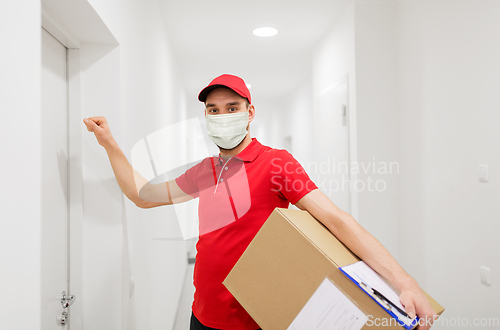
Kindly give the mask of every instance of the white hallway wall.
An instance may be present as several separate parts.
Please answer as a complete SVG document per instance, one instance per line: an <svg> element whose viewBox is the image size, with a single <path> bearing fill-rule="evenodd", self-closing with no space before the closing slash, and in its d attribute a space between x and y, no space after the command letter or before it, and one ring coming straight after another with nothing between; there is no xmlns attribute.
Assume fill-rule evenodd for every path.
<svg viewBox="0 0 500 330"><path fill-rule="evenodd" d="M396 10L395 1L379 1L375 3L365 2L355 3L355 45L356 79L357 155L358 161L361 165L358 179L365 183L365 189L359 191L359 212L358 221L380 241L391 253L396 259L400 259L399 248L400 239L398 230L397 205L396 201L398 194L397 180L402 171L397 154L398 138L398 129L396 100L396 69L395 65L397 57L396 46ZM371 180L371 187L367 186Z"/></svg>
<svg viewBox="0 0 500 330"><path fill-rule="evenodd" d="M41 300L41 171L41 146L39 138L41 134L40 97L41 34L40 1L34 0L25 1L0 1L0 73L0 112L4 125L0 132L1 169L0 174L2 185L0 203L2 211L0 218L0 302L0 329L40 329L40 305L36 303Z"/></svg>
<svg viewBox="0 0 500 330"><path fill-rule="evenodd" d="M402 1L398 5L399 83L398 101L399 123L399 154L401 162L401 174L399 178L399 209L400 235L406 239L401 242L401 261L423 284L427 291L447 308L444 316L468 318L470 323L476 318L488 317L500 318L500 242L496 237L500 230L500 155L499 150L500 132L498 128L500 117L498 91L500 87L500 22L500 2L493 0L476 1L470 0ZM480 265L490 266L492 273L492 285L488 287L480 283L479 270ZM478 182L478 164L489 164L490 181L485 183ZM467 300L454 288L467 293Z"/></svg>

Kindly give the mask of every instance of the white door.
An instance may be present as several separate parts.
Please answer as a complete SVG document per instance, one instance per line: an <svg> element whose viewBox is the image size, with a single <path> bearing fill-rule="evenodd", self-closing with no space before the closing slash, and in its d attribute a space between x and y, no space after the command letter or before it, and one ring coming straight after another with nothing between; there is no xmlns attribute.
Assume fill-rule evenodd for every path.
<svg viewBox="0 0 500 330"><path fill-rule="evenodd" d="M68 215L69 211L68 202L68 134L67 49L63 45L44 29L42 27L42 94L41 133L42 155L41 159L42 181L42 244L41 248L42 258L42 329L46 330L61 329L68 329L68 325L62 325L56 318L62 314L61 294L64 290L68 294L68 243Z"/></svg>
<svg viewBox="0 0 500 330"><path fill-rule="evenodd" d="M318 141L319 150L321 154L317 155L318 159L318 174L319 182L325 183L319 187L339 208L349 213L351 212L350 201L350 172L349 145L348 100L348 93L347 80L344 80L334 88L319 95L317 101L319 116L317 123L318 131L320 135Z"/></svg>

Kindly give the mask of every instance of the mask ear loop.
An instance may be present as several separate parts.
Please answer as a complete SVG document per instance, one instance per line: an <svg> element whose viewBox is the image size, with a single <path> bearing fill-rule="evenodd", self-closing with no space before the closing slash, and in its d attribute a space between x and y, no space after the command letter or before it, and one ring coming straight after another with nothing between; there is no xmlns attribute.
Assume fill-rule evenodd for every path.
<svg viewBox="0 0 500 330"><path fill-rule="evenodd" d="M214 192L215 193L217 189L221 175L224 170L225 166L227 163L233 156L231 156L224 164L219 175L219 176L217 180L216 186Z"/></svg>

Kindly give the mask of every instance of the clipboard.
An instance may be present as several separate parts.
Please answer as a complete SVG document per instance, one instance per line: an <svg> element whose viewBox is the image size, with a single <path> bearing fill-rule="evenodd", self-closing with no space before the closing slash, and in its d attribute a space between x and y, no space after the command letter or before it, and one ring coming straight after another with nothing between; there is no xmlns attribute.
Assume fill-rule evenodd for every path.
<svg viewBox="0 0 500 330"><path fill-rule="evenodd" d="M399 295L390 287L383 280L372 268L362 261L347 266L339 267L340 271L344 274L354 283L368 295L401 325L406 329L411 330L417 327L419 318L410 319L404 310L404 308L399 301Z"/></svg>

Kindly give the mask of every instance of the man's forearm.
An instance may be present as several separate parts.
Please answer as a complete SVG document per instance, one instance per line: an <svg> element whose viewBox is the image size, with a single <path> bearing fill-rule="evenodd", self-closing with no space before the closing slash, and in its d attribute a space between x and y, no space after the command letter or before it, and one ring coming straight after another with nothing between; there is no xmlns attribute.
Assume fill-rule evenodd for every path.
<svg viewBox="0 0 500 330"><path fill-rule="evenodd" d="M107 153L113 170L118 183L122 191L126 196L128 198L137 205L139 205L144 201L139 196L139 191L144 185L148 183L137 171L135 171L116 142L115 140L110 145L105 148Z"/></svg>
<svg viewBox="0 0 500 330"><path fill-rule="evenodd" d="M387 249L372 235L360 225L356 221L349 213L342 211L336 216L340 219L336 219L328 223L336 224L329 230L338 238L352 250L355 254L383 276L400 291L413 287L418 287L417 283L397 262L391 255Z"/></svg>

